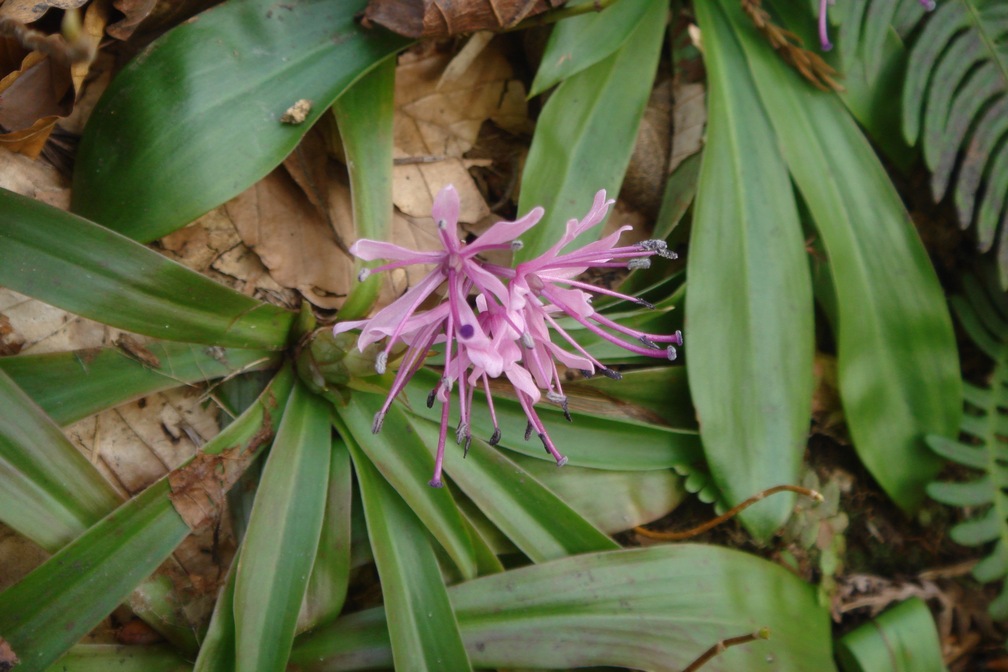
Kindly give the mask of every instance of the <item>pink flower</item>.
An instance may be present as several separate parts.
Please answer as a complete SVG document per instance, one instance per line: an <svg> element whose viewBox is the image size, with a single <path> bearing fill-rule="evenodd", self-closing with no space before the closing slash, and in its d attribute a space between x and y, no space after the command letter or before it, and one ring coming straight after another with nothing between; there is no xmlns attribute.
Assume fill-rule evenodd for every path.
<svg viewBox="0 0 1008 672"><path fill-rule="evenodd" d="M596 370L616 379L620 375L591 356L556 320L565 314L595 334L637 354L675 360L675 345L682 345L682 334L660 335L644 333L623 326L597 313L590 303L596 293L651 306L647 302L575 279L590 268L645 268L653 255L675 259L662 240L651 240L628 246L616 246L626 227L602 239L565 252L579 235L602 223L613 201L600 190L585 218L570 220L561 239L541 256L511 268L488 263L477 255L493 250L520 248L519 236L540 221L544 211L538 207L517 221L499 221L468 245L459 238L457 224L460 200L450 184L436 196L432 213L438 227L443 250L420 252L389 243L360 239L350 251L363 260L385 259L389 262L361 274L361 281L369 274L415 264L432 264L435 268L417 284L370 319L336 324L334 334L360 328L358 346L361 350L383 338L387 340L374 365L378 373L384 373L392 350L400 343L406 347L386 400L376 415L372 428L377 434L390 405L421 366L434 345L444 343L444 366L441 381L428 397L428 408L437 400L443 405L432 486L440 487L453 388L458 387L459 420L454 437L467 453L471 440L471 410L477 387L483 390L495 430L488 442L493 446L501 439L488 380L505 376L511 384L528 419L527 440L534 431L560 467L568 461L552 442L535 408L542 396L561 406L567 419L571 421L557 363L591 376ZM419 307L441 287L445 292L444 303L426 311ZM573 352L552 342L550 331L557 332Z"/></svg>

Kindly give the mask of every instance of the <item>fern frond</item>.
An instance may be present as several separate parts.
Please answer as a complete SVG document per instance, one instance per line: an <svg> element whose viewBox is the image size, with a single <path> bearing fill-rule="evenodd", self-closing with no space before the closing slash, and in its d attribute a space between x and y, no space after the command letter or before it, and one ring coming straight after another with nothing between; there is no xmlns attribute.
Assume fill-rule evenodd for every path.
<svg viewBox="0 0 1008 672"><path fill-rule="evenodd" d="M920 32L911 50L903 94L903 128L906 139L912 144L922 137L924 159L932 174L931 188L936 200L941 200L955 181L955 205L960 224L964 229L974 224L978 249L985 252L992 247L998 230L1008 221L1005 199L1008 188L1008 4L1001 0L943 0ZM1008 236L1002 234L998 253L1002 286L1008 286Z"/></svg>
<svg viewBox="0 0 1008 672"><path fill-rule="evenodd" d="M1005 579L1008 575L1008 309L1008 299L992 276L985 284L973 276L964 278L964 296L952 298L952 305L960 323L973 341L995 362L988 388L964 383L964 413L960 429L960 441L932 435L925 440L934 453L976 472L971 480L959 482L938 481L930 484L926 490L932 498L945 504L964 508L970 517L952 528L950 536L957 543L968 546L980 546L995 542L990 554L977 564L972 574L979 580L986 582ZM1002 589L1000 596L990 605L991 614L998 619L1008 618L1008 589Z"/></svg>
<svg viewBox="0 0 1008 672"><path fill-rule="evenodd" d="M916 23L925 15L926 11L919 0L850 0L842 4L846 12L840 18L840 54L844 72L848 72L857 60L863 64L867 81L874 81L881 67L885 50L885 42L891 29L895 28L900 35L911 30Z"/></svg>

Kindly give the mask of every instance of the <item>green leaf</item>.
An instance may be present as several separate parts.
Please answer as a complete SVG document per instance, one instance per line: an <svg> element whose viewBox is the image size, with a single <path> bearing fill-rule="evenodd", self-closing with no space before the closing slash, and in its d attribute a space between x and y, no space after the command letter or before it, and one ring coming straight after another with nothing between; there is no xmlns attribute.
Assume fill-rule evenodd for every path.
<svg viewBox="0 0 1008 672"><path fill-rule="evenodd" d="M481 440L474 438L468 459L460 460L457 455L449 455L444 466L452 480L509 539L534 562L541 562L573 554L618 548L616 543L513 461L503 452ZM437 444L439 424L416 418L410 424L430 452Z"/></svg>
<svg viewBox="0 0 1008 672"><path fill-rule="evenodd" d="M515 255L517 260L528 260L544 252L561 236L567 219L583 216L590 207L595 193L604 187L611 196L617 195L632 152L638 127L650 94L661 49L668 6L664 0L646 0L647 9L631 36L615 53L564 81L551 96L540 115L523 173L518 211L523 213L542 205L546 211L542 221L521 237L525 247Z"/></svg>
<svg viewBox="0 0 1008 672"><path fill-rule="evenodd" d="M193 668L194 672L235 672L236 655L234 597L236 568L242 551L240 546L228 572L224 586L218 594L209 626L204 636Z"/></svg>
<svg viewBox="0 0 1008 672"><path fill-rule="evenodd" d="M416 515L445 550L465 578L475 577L477 563L472 540L452 496L450 488L432 489L428 484L434 469L434 461L431 451L410 429L403 411L394 405L385 416L383 431L378 434L372 433L372 420L385 399L376 395L355 393L351 403L336 410L357 446Z"/></svg>
<svg viewBox="0 0 1008 672"><path fill-rule="evenodd" d="M173 231L244 190L277 166L330 104L368 70L407 44L404 39L382 30L366 30L354 20L365 4L362 0L310 0L281 6L270 0L230 0L187 21L155 41L120 72L95 109L84 131L75 165L72 206L73 210L139 241L149 241ZM283 113L298 100L310 100L312 108L303 124L281 123Z"/></svg>
<svg viewBox="0 0 1008 672"><path fill-rule="evenodd" d="M734 25L748 64L794 180L810 212L829 259L838 312L836 326L839 384L847 423L858 455L886 492L905 510L913 511L921 502L926 484L934 478L942 463L923 446L922 437L929 433L954 436L959 422L961 385L955 340L943 291L900 198L867 140L834 96L814 91L779 59L736 8L721 3Z"/></svg>
<svg viewBox="0 0 1008 672"><path fill-rule="evenodd" d="M360 487L369 535L381 583L385 609L389 615L388 630L392 653L390 663L394 661L396 669L425 670L470 670L471 666L460 637L458 627L429 538L421 522L406 503L386 481L352 439L347 441Z"/></svg>
<svg viewBox="0 0 1008 672"><path fill-rule="evenodd" d="M166 559L192 529L175 509L167 476L123 504L85 532L18 583L0 594L0 631L22 661L19 672L43 670L102 620ZM203 455L218 455L227 451L248 463L266 444L285 403L292 383L291 371L283 369L255 405L204 446Z"/></svg>
<svg viewBox="0 0 1008 672"><path fill-rule="evenodd" d="M350 572L352 527L351 518L353 493L352 480L352 468L348 451L344 442L337 437L332 443L325 510L318 547L299 616L297 630L301 632L335 619L342 609L347 593Z"/></svg>
<svg viewBox="0 0 1008 672"><path fill-rule="evenodd" d="M123 329L163 339L194 342L229 347L283 349L293 317L290 312L237 293L122 236L86 220L0 188L0 284L79 315ZM149 184L161 183L144 174L142 179Z"/></svg>
<svg viewBox="0 0 1008 672"><path fill-rule="evenodd" d="M236 669L252 671L285 670L299 614L319 542L327 493L331 445L328 405L297 382L287 404L261 477L237 568L234 594Z"/></svg>
<svg viewBox="0 0 1008 672"><path fill-rule="evenodd" d="M713 671L773 669L785 672L832 671L829 612L817 603L815 589L779 566L734 550L690 544L582 555L485 577L448 588L471 660L478 667L574 668L607 665L640 669L683 669L722 639L749 634L767 626L770 638L729 648L703 667ZM348 616L299 640L291 659L306 672L383 667L391 665L381 610L372 610Z"/></svg>
<svg viewBox="0 0 1008 672"><path fill-rule="evenodd" d="M568 78L608 57L625 44L639 24L650 6L647 2L634 1L630 2L618 2L598 12L592 12L568 18L558 22L551 32L534 80L530 88L529 97L535 96ZM568 7L578 4L571 2Z"/></svg>
<svg viewBox="0 0 1008 672"><path fill-rule="evenodd" d="M843 636L837 643L837 658L843 672L946 672L939 638L932 615L925 602L915 596L887 610L883 614Z"/></svg>
<svg viewBox="0 0 1008 672"><path fill-rule="evenodd" d="M573 412L571 422L566 421L560 409L541 403L537 410L554 442L573 466L631 471L668 468L685 463L691 463L702 457L697 434L691 430L679 430L630 420ZM541 443L523 440L528 420L517 401L498 395L493 402L501 433L501 447L544 460L553 460L543 451ZM416 374L412 383L405 388L405 403L412 413L440 423L440 410L426 408L427 392L438 384L438 376L425 368ZM472 417L472 435L489 439L494 431L488 412L477 402Z"/></svg>
<svg viewBox="0 0 1008 672"><path fill-rule="evenodd" d="M122 349L110 348L0 358L0 369L8 375L58 424L67 425L100 411L152 393L184 385L197 384L243 372L275 367L280 357L273 351L217 348L184 343L153 342L144 344L145 348L159 360L161 367L153 367L129 356Z"/></svg>
<svg viewBox="0 0 1008 672"><path fill-rule="evenodd" d="M113 644L81 644L73 647L52 666L48 668L48 672L106 672L113 669L117 672L189 672L193 666L185 662L175 650L166 645L128 646Z"/></svg>
<svg viewBox="0 0 1008 672"><path fill-rule="evenodd" d="M0 509L0 520L49 551L57 551L118 506L120 499L94 466L69 442L60 429L4 372L0 371L0 462L0 488L3 492L3 505Z"/></svg>
<svg viewBox="0 0 1008 672"><path fill-rule="evenodd" d="M779 151L780 133L775 133L745 64L745 56L729 24L714 3L699 3L695 9L703 32L708 75L708 141L704 151L687 263L686 332L689 344L687 368L692 396L698 415L705 454L713 476L727 504L734 505L767 488L798 481L811 409L814 334L812 292L801 227L787 168ZM740 519L756 537L766 539L788 518L794 497L771 498L742 513Z"/></svg>
<svg viewBox="0 0 1008 672"><path fill-rule="evenodd" d="M130 591L157 568L189 533L191 529L173 508L167 480L161 480L117 509L72 542L17 584L0 594L0 631L21 661L19 672L43 670L95 626L129 595Z"/></svg>
<svg viewBox="0 0 1008 672"><path fill-rule="evenodd" d="M387 58L347 90L333 105L332 110L338 125L350 180L353 221L357 237L375 240L389 240L393 209L392 192L394 94L396 58ZM340 310L340 320L350 320L364 317L377 298L383 281L381 275L373 275L353 289ZM364 262L355 259L355 275L367 266Z"/></svg>

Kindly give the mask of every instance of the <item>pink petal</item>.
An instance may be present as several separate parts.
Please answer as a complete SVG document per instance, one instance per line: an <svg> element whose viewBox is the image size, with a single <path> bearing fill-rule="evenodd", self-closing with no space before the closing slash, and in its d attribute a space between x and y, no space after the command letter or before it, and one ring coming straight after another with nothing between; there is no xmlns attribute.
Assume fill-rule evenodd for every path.
<svg viewBox="0 0 1008 672"><path fill-rule="evenodd" d="M355 256L363 260L368 261L379 259L405 261L418 264L433 263L439 262L443 256L443 252L418 251L405 248L395 244L367 239L360 239L353 244L349 251Z"/></svg>
<svg viewBox="0 0 1008 672"><path fill-rule="evenodd" d="M384 308L367 322L358 341L358 349L362 351L369 345L386 336L391 336L396 330L400 323L409 318L415 311L417 306L432 293L444 280L444 276L437 269L423 278L418 284L411 288L398 299ZM424 312L423 316L430 317Z"/></svg>
<svg viewBox="0 0 1008 672"><path fill-rule="evenodd" d="M544 214L544 209L537 206L523 217L515 221L498 221L489 228L475 241L466 248L467 257L478 253L487 247L511 242L538 223Z"/></svg>
<svg viewBox="0 0 1008 672"><path fill-rule="evenodd" d="M442 220L445 225L445 232L453 242L458 240L457 225L460 209L460 202L458 194L453 185L449 184L442 189L435 197L432 208L432 216L436 224L440 227Z"/></svg>

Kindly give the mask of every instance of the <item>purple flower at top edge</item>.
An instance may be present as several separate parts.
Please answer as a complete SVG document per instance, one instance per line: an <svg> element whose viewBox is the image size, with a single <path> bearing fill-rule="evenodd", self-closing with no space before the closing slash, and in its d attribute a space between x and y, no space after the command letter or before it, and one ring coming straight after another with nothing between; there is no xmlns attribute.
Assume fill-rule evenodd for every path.
<svg viewBox="0 0 1008 672"><path fill-rule="evenodd" d="M578 369L589 376L599 371L613 378L621 377L589 354L555 319L565 314L590 331L637 354L675 360L675 345L682 345L682 334L656 335L629 329L595 312L591 304L593 294L606 295L649 306L647 302L575 279L589 268L647 268L653 255L675 259L662 240L651 240L628 246L616 246L626 227L600 240L564 251L583 232L602 223L611 205L604 190L597 193L592 208L582 220L569 220L563 237L541 256L510 268L487 263L477 255L493 250L520 248L519 236L540 221L544 211L538 207L514 222L499 221L469 244L459 239L457 224L460 200L450 184L436 196L432 210L443 249L423 253L380 241L360 240L351 247L351 252L365 261L383 259L389 262L361 273L361 281L371 273L417 264L431 264L435 267L421 281L370 319L337 323L334 334L360 328L359 350L384 338L388 340L376 358L375 370L384 374L392 351L399 343L406 346L386 400L374 419L372 430L378 433L390 405L421 366L434 344L445 344L445 364L441 380L427 398L428 408L437 400L442 403L440 431L431 486L440 487L453 387L458 386L459 422L454 436L467 454L471 439L471 411L476 388L483 388L494 429L489 445L495 445L501 439L489 383L491 378L507 377L528 419L527 440L534 430L559 467L568 462L551 440L534 406L543 396L562 407L567 420L571 420L557 365ZM443 286L446 300L435 308L421 311L418 307ZM574 352L553 343L550 330L559 334Z"/></svg>
<svg viewBox="0 0 1008 672"><path fill-rule="evenodd" d="M819 0L818 26L818 30L821 48L824 51L830 51L833 47L828 35L828 26L827 13L829 5L833 5L835 0ZM936 6L935 0L918 0L925 10L929 12L934 10Z"/></svg>

